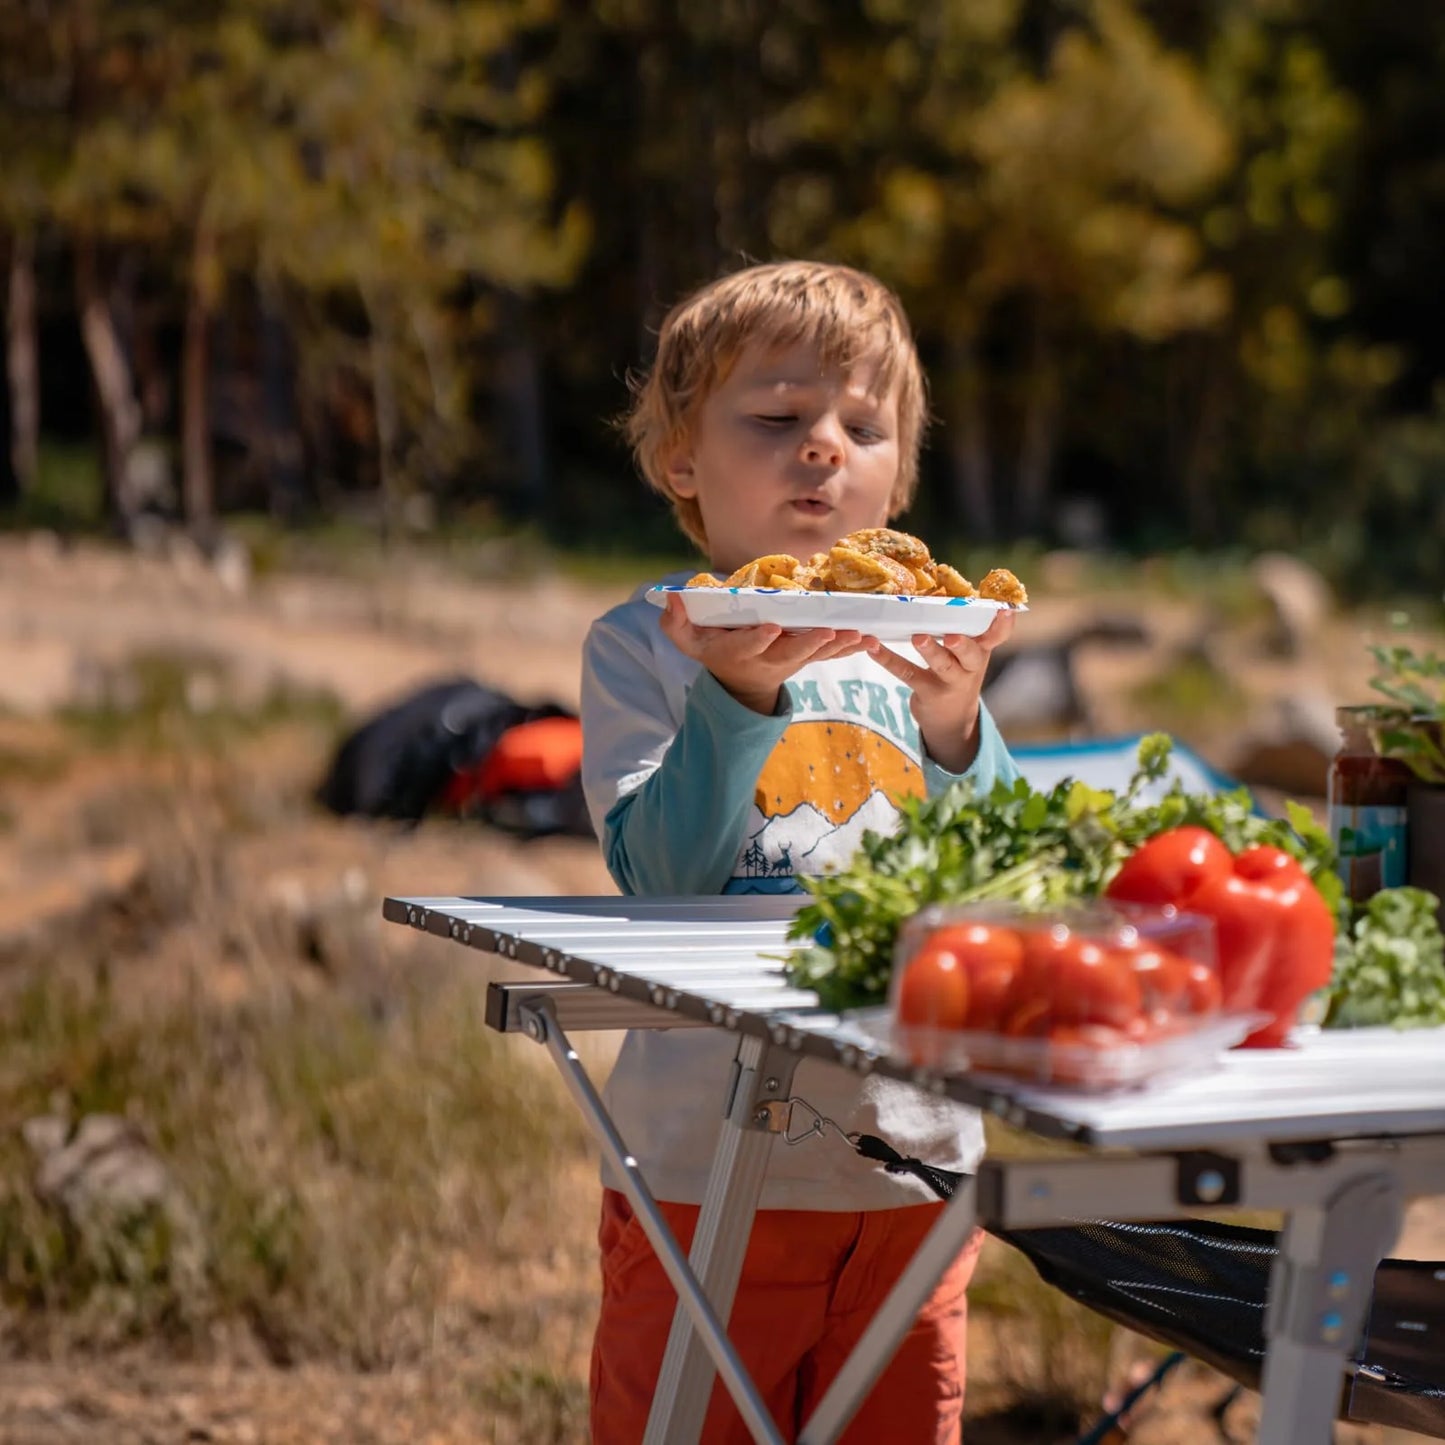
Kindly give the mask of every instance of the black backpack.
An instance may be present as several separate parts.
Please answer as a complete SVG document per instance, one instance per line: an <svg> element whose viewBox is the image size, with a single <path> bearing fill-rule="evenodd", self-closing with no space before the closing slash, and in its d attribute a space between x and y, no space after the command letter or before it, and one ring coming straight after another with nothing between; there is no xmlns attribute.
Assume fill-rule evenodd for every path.
<svg viewBox="0 0 1445 1445"><path fill-rule="evenodd" d="M317 802L336 814L415 822L436 810L453 776L478 766L508 729L540 718L577 716L557 704L527 705L471 679L458 677L426 686L371 716L342 741L316 793ZM558 833L593 836L578 777L563 788L503 795L477 808L483 820L524 837Z"/></svg>

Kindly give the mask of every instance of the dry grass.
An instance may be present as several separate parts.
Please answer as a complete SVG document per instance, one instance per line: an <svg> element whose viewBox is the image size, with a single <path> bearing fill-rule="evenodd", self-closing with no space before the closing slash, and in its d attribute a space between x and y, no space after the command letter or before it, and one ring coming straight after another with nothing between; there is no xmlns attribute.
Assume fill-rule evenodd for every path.
<svg viewBox="0 0 1445 1445"><path fill-rule="evenodd" d="M119 896L85 901L43 933L0 948L0 1357L91 1362L132 1353L217 1366L310 1365L414 1382L445 1375L449 1407L500 1440L573 1441L582 1433L585 1357L595 1311L595 1164L578 1117L539 1050L484 1028L485 962L380 923L378 894L393 867L400 892L414 873L493 876L500 891L528 891L536 870L513 864L522 886L508 884L509 849L474 830L366 830L319 817L308 798L334 734L333 711L317 700L257 692L243 704L188 683L185 668L150 660L132 711L105 704L44 729L11 727L0 801L24 821L23 857L46 877L73 876L77 861L122 843L145 859L139 883ZM37 1188L37 1164L21 1127L44 1114L78 1123L102 1114L131 1120L175 1187L164 1203L87 1218ZM384 1438L409 1439L406 1416Z"/></svg>
<svg viewBox="0 0 1445 1445"><path fill-rule="evenodd" d="M276 996L225 1008L199 997L181 1001L163 1017L135 1018L116 1010L109 986L37 980L20 993L0 1030L0 1260L11 1341L28 1352L156 1337L183 1349L205 1348L219 1329L244 1325L276 1362L325 1356L372 1368L414 1358L457 1322L448 1316L454 1259L480 1250L501 1268L532 1247L555 1200L544 1183L559 1160L583 1157L581 1129L537 1070L516 1067L505 1042L484 1029L474 993L412 997L386 1019L341 996ZM31 1164L16 1131L22 1120L57 1109L75 1121L91 1114L120 1114L138 1123L176 1180L191 1229L153 1209L90 1239L30 1189Z"/></svg>

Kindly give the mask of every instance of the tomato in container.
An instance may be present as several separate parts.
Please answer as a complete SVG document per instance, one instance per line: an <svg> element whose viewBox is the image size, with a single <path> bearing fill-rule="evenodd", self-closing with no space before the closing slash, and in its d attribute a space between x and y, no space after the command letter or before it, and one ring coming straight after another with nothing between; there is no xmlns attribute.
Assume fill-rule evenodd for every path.
<svg viewBox="0 0 1445 1445"><path fill-rule="evenodd" d="M951 1034L969 1029L997 1029L1002 1007L1022 959L1021 939L1011 930L979 922L945 926L933 930L913 956L898 985L895 1004L897 1017L919 1033L919 1051L936 1064L942 1057L945 1046L930 1047L925 1035L936 1030Z"/></svg>
<svg viewBox="0 0 1445 1445"><path fill-rule="evenodd" d="M1129 904L1038 915L1001 905L927 908L900 931L891 990L891 1040L913 1063L946 1072L981 1072L1092 1089L1132 1086L1163 1074L1204 1066L1261 1020L1224 1014L1212 922L1168 907Z"/></svg>

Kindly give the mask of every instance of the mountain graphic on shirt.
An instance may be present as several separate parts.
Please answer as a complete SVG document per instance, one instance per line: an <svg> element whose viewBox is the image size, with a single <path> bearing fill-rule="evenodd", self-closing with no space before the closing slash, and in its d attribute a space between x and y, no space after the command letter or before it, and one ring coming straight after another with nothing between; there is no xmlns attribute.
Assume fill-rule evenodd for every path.
<svg viewBox="0 0 1445 1445"><path fill-rule="evenodd" d="M786 878L797 872L812 873L843 866L852 857L866 829L891 830L899 799L924 793L920 765L888 736L850 722L811 721L792 725L779 742L760 773L734 876L751 879Z"/></svg>
<svg viewBox="0 0 1445 1445"><path fill-rule="evenodd" d="M897 810L895 802L881 792L873 792L847 820L819 838L812 847L801 853L794 852L793 857L803 872L816 873L845 866L861 845L864 833L868 831L891 833L896 826Z"/></svg>

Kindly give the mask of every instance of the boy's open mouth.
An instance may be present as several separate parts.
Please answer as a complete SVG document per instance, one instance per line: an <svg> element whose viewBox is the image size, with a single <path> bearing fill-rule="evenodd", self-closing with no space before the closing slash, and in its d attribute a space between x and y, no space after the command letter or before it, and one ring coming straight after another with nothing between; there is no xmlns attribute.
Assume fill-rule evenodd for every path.
<svg viewBox="0 0 1445 1445"><path fill-rule="evenodd" d="M791 505L794 509L807 516L822 516L830 512L832 508L826 501L816 498L800 498L794 500Z"/></svg>

